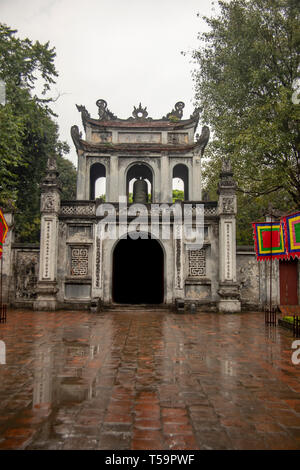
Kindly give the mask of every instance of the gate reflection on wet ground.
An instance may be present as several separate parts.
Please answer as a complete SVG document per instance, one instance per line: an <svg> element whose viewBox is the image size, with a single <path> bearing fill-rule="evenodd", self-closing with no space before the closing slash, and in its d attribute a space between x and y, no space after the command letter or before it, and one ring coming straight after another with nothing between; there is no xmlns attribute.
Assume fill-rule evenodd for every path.
<svg viewBox="0 0 300 470"><path fill-rule="evenodd" d="M5 362L0 365L0 449L151 449L300 449L300 365L293 365L291 359L293 338L290 332L279 327L266 327L262 313L247 313L231 315L207 314L190 314L180 315L167 311L116 311L94 314L79 312L32 312L31 311L8 311L7 324L0 324L0 339L5 343Z"/></svg>

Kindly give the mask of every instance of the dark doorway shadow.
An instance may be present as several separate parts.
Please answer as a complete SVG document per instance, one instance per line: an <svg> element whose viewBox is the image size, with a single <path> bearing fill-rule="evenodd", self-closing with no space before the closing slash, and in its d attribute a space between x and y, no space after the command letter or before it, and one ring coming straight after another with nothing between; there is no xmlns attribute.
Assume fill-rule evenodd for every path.
<svg viewBox="0 0 300 470"><path fill-rule="evenodd" d="M140 239L135 240L129 239L121 239L117 244L114 250L113 257L113 288L112 293L114 302L118 303L133 304L158 304L163 303L164 297L164 256L162 247L156 239Z"/></svg>

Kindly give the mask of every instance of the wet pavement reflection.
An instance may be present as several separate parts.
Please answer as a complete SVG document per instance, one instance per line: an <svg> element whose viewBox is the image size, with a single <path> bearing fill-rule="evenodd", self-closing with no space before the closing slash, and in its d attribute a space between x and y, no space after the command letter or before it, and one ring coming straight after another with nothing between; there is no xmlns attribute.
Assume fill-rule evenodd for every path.
<svg viewBox="0 0 300 470"><path fill-rule="evenodd" d="M98 314L83 312L35 312L18 310L8 312L7 323L0 325L0 449L131 449L135 450L200 449L300 449L300 365L294 365L291 359L293 338L291 332L280 327L265 326L263 313L245 313L232 315L206 314L202 313L179 315L166 310L109 311Z"/></svg>

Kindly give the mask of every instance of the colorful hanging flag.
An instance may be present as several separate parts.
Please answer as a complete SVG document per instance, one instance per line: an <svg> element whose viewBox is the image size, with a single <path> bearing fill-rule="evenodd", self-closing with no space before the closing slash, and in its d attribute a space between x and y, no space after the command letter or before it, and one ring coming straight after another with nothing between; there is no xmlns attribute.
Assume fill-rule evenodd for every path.
<svg viewBox="0 0 300 470"><path fill-rule="evenodd" d="M252 223L253 227L255 245L257 260L260 261L268 260L274 258L287 259L283 226L280 222L262 222L260 223Z"/></svg>
<svg viewBox="0 0 300 470"><path fill-rule="evenodd" d="M287 255L294 258L296 257L300 258L300 212L282 217L281 221L284 227L284 233L286 249Z"/></svg>
<svg viewBox="0 0 300 470"><path fill-rule="evenodd" d="M3 247L8 230L8 226L5 219L1 209L0 210L0 258L1 258L3 250Z"/></svg>

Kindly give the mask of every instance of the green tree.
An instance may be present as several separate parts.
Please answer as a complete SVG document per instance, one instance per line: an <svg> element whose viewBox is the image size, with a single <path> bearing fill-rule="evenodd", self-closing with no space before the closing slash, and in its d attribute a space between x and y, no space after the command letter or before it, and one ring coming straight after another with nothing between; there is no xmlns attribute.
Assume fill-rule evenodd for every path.
<svg viewBox="0 0 300 470"><path fill-rule="evenodd" d="M250 195L238 189L237 194L238 215L237 213L237 244L242 245L253 245L253 232L251 222L262 220L266 211L270 204L280 213L284 213L293 207L293 202L289 194L283 190L255 196ZM203 176L205 183L204 191L208 193L210 200L217 200L218 196L218 190L219 174L221 170L222 162L222 154L218 154L218 148L215 141L207 145L206 152L207 158L206 158L203 171Z"/></svg>
<svg viewBox="0 0 300 470"><path fill-rule="evenodd" d="M220 167L220 161L223 156L230 156L240 193L239 202L247 205L244 212L252 206L248 216L244 215L244 223L251 221L249 216L257 217L270 200L280 204L283 210L300 205L300 105L295 90L296 82L300 75L299 67L300 63L300 5L298 0L233 0L229 2L219 1L219 14L211 18L204 18L210 31L200 34L200 48L192 53L198 65L194 73L197 103L202 110L203 120L212 128L213 142L207 147L204 171L208 188L213 192Z"/></svg>
<svg viewBox="0 0 300 470"><path fill-rule="evenodd" d="M53 99L47 95L58 74L54 66L55 53L54 48L49 48L49 43L43 44L26 39L19 39L16 35L17 31L10 28L4 24L0 24L0 78L6 83L6 95L7 101L5 106L0 106L0 204L5 206L9 203L14 206L16 213L16 227L19 240L24 241L37 241L39 236L40 215L39 211L40 201L40 183L45 173L47 158L56 154L59 168L62 172L61 179L65 182L64 195L66 199L74 198L76 180L75 167L62 156L69 152L68 144L59 141L58 132L58 127L54 120L55 116L50 106ZM37 82L41 91L40 97L36 93L36 88Z"/></svg>
<svg viewBox="0 0 300 470"><path fill-rule="evenodd" d="M175 188L172 192L172 199L174 204L175 200L180 200L184 201L184 191L176 189Z"/></svg>
<svg viewBox="0 0 300 470"><path fill-rule="evenodd" d="M77 172L75 167L72 162L61 156L57 157L57 163L62 192L61 199L64 200L76 200L76 186Z"/></svg>
<svg viewBox="0 0 300 470"><path fill-rule="evenodd" d="M21 117L15 116L11 105L7 103L6 107L0 106L0 205L2 205L9 200L15 201L17 197L17 190L16 186L17 180L17 169L20 165L23 166L22 153L22 140L24 129L24 125Z"/></svg>

